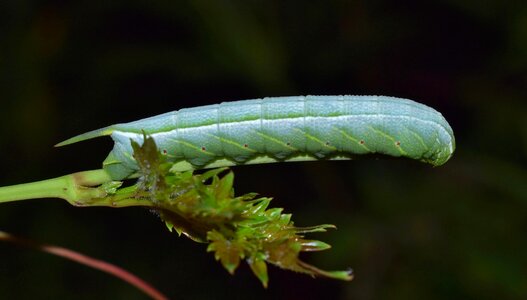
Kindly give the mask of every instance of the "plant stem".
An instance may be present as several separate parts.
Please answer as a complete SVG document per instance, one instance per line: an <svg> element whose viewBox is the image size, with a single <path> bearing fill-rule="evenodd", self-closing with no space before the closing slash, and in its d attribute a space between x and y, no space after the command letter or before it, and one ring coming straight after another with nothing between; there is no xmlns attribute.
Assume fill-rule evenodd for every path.
<svg viewBox="0 0 527 300"><path fill-rule="evenodd" d="M30 240L17 237L5 232L0 231L0 241L10 242L19 246L31 248L64 258L103 272L116 277L126 282L132 286L142 291L153 299L166 300L168 298L155 288L132 273L122 268L102 260L97 259L69 249L52 245L38 243Z"/></svg>
<svg viewBox="0 0 527 300"><path fill-rule="evenodd" d="M45 198L58 198L63 199L75 206L104 206L115 207L138 206L153 206L151 202L137 196L135 189L126 189L126 188L114 195L108 195L108 191L101 185L113 181L105 170L95 170L79 172L51 179L34 182L3 187L0 187L0 203L12 202L22 200Z"/></svg>

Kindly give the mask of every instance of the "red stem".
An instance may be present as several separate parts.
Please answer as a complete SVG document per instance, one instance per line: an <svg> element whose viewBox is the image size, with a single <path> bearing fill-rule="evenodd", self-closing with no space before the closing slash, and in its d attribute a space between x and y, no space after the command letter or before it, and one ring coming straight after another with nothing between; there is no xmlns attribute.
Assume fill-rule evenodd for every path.
<svg viewBox="0 0 527 300"><path fill-rule="evenodd" d="M112 275L126 282L142 291L153 299L158 300L167 300L169 298L149 284L133 274L117 266L107 262L89 257L78 252L57 246L39 243L25 239L16 237L4 232L0 231L0 240L11 242L15 244L39 250L71 260L76 262Z"/></svg>

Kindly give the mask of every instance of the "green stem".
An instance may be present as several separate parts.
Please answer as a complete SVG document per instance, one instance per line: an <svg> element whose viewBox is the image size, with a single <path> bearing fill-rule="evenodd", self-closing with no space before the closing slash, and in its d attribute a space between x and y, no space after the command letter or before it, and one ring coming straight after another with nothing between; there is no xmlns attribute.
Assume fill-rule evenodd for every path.
<svg viewBox="0 0 527 300"><path fill-rule="evenodd" d="M3 187L0 187L0 203L12 202L22 200L45 198L58 198L63 199L75 206L104 206L115 207L138 206L152 206L152 203L138 196L135 189L125 189L114 195L108 195L108 191L101 185L113 181L105 170L101 169L95 170L79 172L55 178L34 182Z"/></svg>

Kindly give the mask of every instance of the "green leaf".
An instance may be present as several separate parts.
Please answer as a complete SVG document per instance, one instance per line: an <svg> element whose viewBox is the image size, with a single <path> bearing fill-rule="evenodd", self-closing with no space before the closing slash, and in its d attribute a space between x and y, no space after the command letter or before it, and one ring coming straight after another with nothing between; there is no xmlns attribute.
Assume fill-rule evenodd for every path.
<svg viewBox="0 0 527 300"><path fill-rule="evenodd" d="M351 273L344 271L324 271L301 261L298 255L303 252L328 250L331 246L321 241L305 239L303 234L314 232L323 232L336 226L327 224L308 227L295 227L290 214L283 213L283 208L269 208L271 198L256 198L256 192L235 197L233 186L234 182L234 173L224 168L209 170L202 174L195 174L190 171L181 173L171 171L172 165L165 156L160 154L152 138L145 136L143 145L132 142L135 157L139 164L141 176L137 185L133 187L137 192L137 197L149 198L155 205L155 209L170 231L174 230L196 241L209 243L206 251L213 252L215 257L230 274L234 274L241 261L245 260L264 287L268 286L267 262L281 268L303 273L313 276L322 276L342 280L351 280ZM121 190L128 189L117 186L107 185L109 190L117 189L117 194Z"/></svg>
<svg viewBox="0 0 527 300"><path fill-rule="evenodd" d="M215 252L215 258L221 262L224 267L230 274L234 274L234 272L239 265L241 257L243 257L243 249L235 242L227 240L222 234L214 230L209 233L207 237L211 242L207 249L208 252Z"/></svg>
<svg viewBox="0 0 527 300"><path fill-rule="evenodd" d="M268 286L268 279L267 266L264 259L258 257L255 257L248 259L247 262L250 267L252 271L255 275L260 281L264 287L265 288L269 287Z"/></svg>
<svg viewBox="0 0 527 300"><path fill-rule="evenodd" d="M326 250L331 248L332 247L328 244L321 241L313 240L302 240L301 244L302 248L302 251L308 252L317 251L321 251Z"/></svg>
<svg viewBox="0 0 527 300"><path fill-rule="evenodd" d="M220 201L224 199L228 199L231 194L234 179L234 175L232 172L228 172L224 177L220 179L217 187L215 193L216 198Z"/></svg>

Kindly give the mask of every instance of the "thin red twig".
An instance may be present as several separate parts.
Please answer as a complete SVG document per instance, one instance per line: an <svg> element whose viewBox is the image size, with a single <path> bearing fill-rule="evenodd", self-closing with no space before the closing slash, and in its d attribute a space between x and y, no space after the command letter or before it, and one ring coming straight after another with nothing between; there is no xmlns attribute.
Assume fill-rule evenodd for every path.
<svg viewBox="0 0 527 300"><path fill-rule="evenodd" d="M38 243L36 242L14 236L6 232L0 231L0 240L11 242L18 245L32 248L74 261L76 262L112 275L126 282L142 291L153 299L158 300L168 300L166 296L149 284L133 274L117 266L107 262L89 257L76 251L52 245Z"/></svg>

